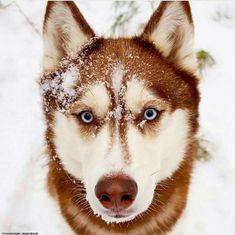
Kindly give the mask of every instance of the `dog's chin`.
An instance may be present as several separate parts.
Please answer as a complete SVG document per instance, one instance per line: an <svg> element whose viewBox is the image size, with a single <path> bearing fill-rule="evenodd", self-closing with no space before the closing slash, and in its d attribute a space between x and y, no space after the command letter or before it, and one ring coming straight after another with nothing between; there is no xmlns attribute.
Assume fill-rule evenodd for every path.
<svg viewBox="0 0 235 235"><path fill-rule="evenodd" d="M132 214L134 213L129 214L118 212L120 213L109 212L111 213L104 213L100 214L100 216L107 224L112 223L122 223L130 221L134 219L138 214Z"/></svg>

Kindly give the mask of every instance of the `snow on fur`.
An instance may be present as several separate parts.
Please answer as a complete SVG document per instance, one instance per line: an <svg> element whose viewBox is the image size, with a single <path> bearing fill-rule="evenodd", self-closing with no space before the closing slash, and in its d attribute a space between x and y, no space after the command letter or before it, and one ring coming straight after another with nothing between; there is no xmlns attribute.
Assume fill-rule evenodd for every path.
<svg viewBox="0 0 235 235"><path fill-rule="evenodd" d="M62 112L66 112L76 100L79 95L86 89L89 87L84 85L76 86L76 85L80 79L80 75L79 68L84 64L85 54L86 49L95 42L99 38L95 37L84 44L80 51L73 53L62 59L59 63L57 68L53 71L42 74L40 82L41 94L44 98L44 107L47 112L52 108L51 105L52 98L55 102L58 110Z"/></svg>
<svg viewBox="0 0 235 235"><path fill-rule="evenodd" d="M37 155L37 151L31 149L44 136L38 133L42 128L39 103L39 96L35 82L39 69L41 58L41 39L26 22L20 13L16 11L12 4L6 8L1 9L0 20L0 30L2 46L2 51L0 60L2 65L1 70L0 103L2 112L0 137L1 141L1 156L8 156L2 158L1 171L1 192L0 228L6 232L24 231L37 232L41 234L73 234L72 231L62 231L63 223L58 217L60 213L46 193L46 187L41 187L44 172L36 160L29 165L27 163L31 157ZM209 162L200 162L196 164L191 186L188 204L186 211L186 218L182 222L178 234L183 235L233 235L235 230L235 205L234 201L235 195L234 181L235 177L234 144L234 124L235 106L227 104L235 99L234 86L235 82L232 68L234 63L235 49L234 45L235 35L234 20L226 18L226 22L213 20L213 16L221 9L234 15L234 1L217 2L213 1L191 1L197 35L196 41L198 49L209 50L215 58L217 65L207 71L206 76L201 85L202 98L200 119L207 136L211 140L218 146L213 153L213 160ZM108 32L111 12L107 12L108 6L112 5L112 1L100 1L96 6L95 11L98 15L94 22L94 12L87 1L78 0L79 5L90 22L94 25L98 32ZM42 16L45 10L45 3L41 1L20 1L19 5L32 20L38 29L42 21ZM148 6L148 2L142 1L140 6L143 10L135 18L127 30L134 34L138 24L149 17L152 11ZM30 176L30 181L24 181L23 197L18 197L18 190L15 195L14 191L23 187L18 180L24 173L27 180ZM9 226L4 226L4 221L8 218ZM17 202L13 204L9 197L14 198ZM38 187L32 187L31 192L26 184ZM31 170L34 163L38 170ZM7 1L1 1L3 6L7 4ZM221 107L222 112L218 112L218 106ZM227 22L234 23L228 26Z"/></svg>

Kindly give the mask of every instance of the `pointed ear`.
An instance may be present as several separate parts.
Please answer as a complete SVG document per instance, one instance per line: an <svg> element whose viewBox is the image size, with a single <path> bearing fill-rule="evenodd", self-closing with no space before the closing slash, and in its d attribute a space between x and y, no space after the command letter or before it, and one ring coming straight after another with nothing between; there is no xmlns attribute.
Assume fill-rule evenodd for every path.
<svg viewBox="0 0 235 235"><path fill-rule="evenodd" d="M49 70L53 69L62 58L72 52L80 49L82 45L95 35L93 31L88 24L73 1L48 1L44 21L43 31L44 49L44 59L43 64L44 70Z"/></svg>
<svg viewBox="0 0 235 235"><path fill-rule="evenodd" d="M194 29L190 7L189 3L186 1L163 1L158 8L154 13L150 19L143 32L141 36L144 40L147 40L153 43L158 50L162 52L163 56L167 58L174 63L182 68L187 69L196 74L197 69L197 65L196 56L194 52Z"/></svg>

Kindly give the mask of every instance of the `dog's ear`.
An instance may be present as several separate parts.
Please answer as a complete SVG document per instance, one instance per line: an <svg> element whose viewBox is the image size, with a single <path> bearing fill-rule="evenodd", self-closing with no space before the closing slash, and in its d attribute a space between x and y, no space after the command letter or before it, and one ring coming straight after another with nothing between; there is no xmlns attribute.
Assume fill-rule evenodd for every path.
<svg viewBox="0 0 235 235"><path fill-rule="evenodd" d="M44 50L44 59L43 64L44 70L50 70L54 68L60 59L72 52L79 50L83 44L89 40L90 38L95 36L93 31L88 24L73 1L48 1L45 15L43 28Z"/></svg>
<svg viewBox="0 0 235 235"><path fill-rule="evenodd" d="M197 67L196 56L194 52L194 27L189 3L186 1L163 1L158 8L151 17L143 32L141 36L144 40L147 40L153 43L158 50L167 58L174 63L181 67L189 70L196 73Z"/></svg>

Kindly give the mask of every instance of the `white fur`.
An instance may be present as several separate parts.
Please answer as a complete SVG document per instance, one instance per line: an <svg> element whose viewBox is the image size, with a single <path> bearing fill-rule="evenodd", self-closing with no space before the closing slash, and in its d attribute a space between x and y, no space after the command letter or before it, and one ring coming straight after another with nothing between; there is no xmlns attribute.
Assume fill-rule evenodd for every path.
<svg viewBox="0 0 235 235"><path fill-rule="evenodd" d="M88 36L84 34L76 21L73 16L69 8L62 2L58 1L59 2L54 2L54 4L50 14L49 18L46 23L45 27L44 40L44 55L43 64L44 70L50 70L54 68L57 64L61 58L61 53L57 47L58 43L61 43L60 38L62 41L62 46L65 50L67 54L74 52L80 49L83 44L89 40Z"/></svg>
<svg viewBox="0 0 235 235"><path fill-rule="evenodd" d="M183 158L187 142L188 128L188 115L186 110L177 110L172 113L166 111L159 124L155 134L142 134L136 125L128 124L127 137L127 142L131 157L129 165L125 162L121 147L118 129L115 130L114 137L114 143L110 147L110 132L108 123L103 126L99 133L95 136L85 137L79 132L79 126L74 118L68 117L58 112L55 115L55 143L57 151L64 167L71 174L84 182L87 193L87 199L91 206L94 212L101 216L106 222L120 222L130 220L140 213L146 210L151 203L156 184L163 179L170 177L175 170L177 170ZM136 182L138 187L138 194L132 206L123 212L128 216L124 218L114 218L109 216L109 211L102 206L96 197L94 190L97 183L102 176L109 174L121 171L133 178ZM157 99L148 88L144 86L143 82L134 81L126 90L127 104L128 108L134 108L136 112L140 111L145 103L154 98ZM88 92L82 99L82 101L91 106L96 114L98 109L108 110L109 99L107 91L101 86L94 85L90 90L101 89L102 93L95 92L96 98ZM133 95L140 93L138 92L143 91L139 98L138 104L131 102ZM105 97L105 103L100 101Z"/></svg>
<svg viewBox="0 0 235 235"><path fill-rule="evenodd" d="M80 101L80 103L85 105L86 106L91 108L94 112L94 113L100 117L104 117L104 116L108 111L108 110L110 103L109 95L108 94L105 86L104 83L98 83L92 86L88 86L86 93L83 95Z"/></svg>
<svg viewBox="0 0 235 235"><path fill-rule="evenodd" d="M195 53L193 52L194 44L194 32L193 25L189 21L180 1L174 1L168 4L160 20L151 34L150 39L155 45L163 54L166 58L168 56L174 47L174 41L170 39L173 34L178 32L180 40L182 40L182 46L178 49L177 54L175 59L179 65L196 73L197 67Z"/></svg>
<svg viewBox="0 0 235 235"><path fill-rule="evenodd" d="M116 100L117 102L119 92L121 91L122 80L124 75L124 68L122 64L118 63L114 68L113 72L112 73L112 87L114 91Z"/></svg>
<svg viewBox="0 0 235 235"><path fill-rule="evenodd" d="M90 153L90 149L93 150L90 144L94 141L92 140L82 138L79 131L79 127L77 123L73 117L67 117L66 115L59 112L55 112L55 129L54 127L55 135L55 144L59 155L66 170L78 178L83 180L82 169L83 163L82 165L81 156L85 158L86 161L86 155L92 154L94 156L96 149L98 153L99 148L97 147ZM82 97L80 103L84 104L84 110L80 107L77 111L78 115L81 111L85 111L87 106L91 108L95 111L95 114L103 118L105 114L108 111L109 99L105 86L102 84L96 84L88 89Z"/></svg>
<svg viewBox="0 0 235 235"><path fill-rule="evenodd" d="M156 98L156 97L146 86L143 81L137 79L133 79L127 82L127 91L125 95L125 100L128 106L132 112L137 114L141 111L141 107L143 107L145 103L149 102L147 101L155 100Z"/></svg>

